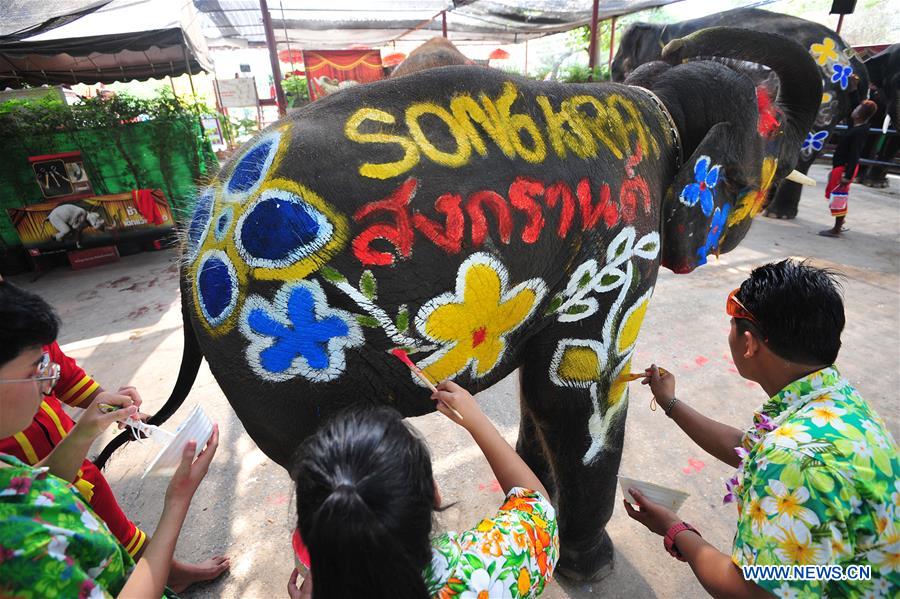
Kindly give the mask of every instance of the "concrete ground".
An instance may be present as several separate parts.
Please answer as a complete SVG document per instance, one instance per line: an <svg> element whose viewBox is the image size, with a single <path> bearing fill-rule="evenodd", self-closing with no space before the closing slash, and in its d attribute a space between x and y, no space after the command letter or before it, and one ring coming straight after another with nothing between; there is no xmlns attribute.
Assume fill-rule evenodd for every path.
<svg viewBox="0 0 900 599"><path fill-rule="evenodd" d="M810 174L820 182L818 188L806 188L797 220L782 221L759 218L740 247L690 275L678 276L663 270L641 334L634 363L638 368L655 361L677 374L679 397L704 413L741 428L766 398L760 388L741 379L732 365L727 344L728 318L724 312L725 297L755 265L790 256L801 256L844 273L847 322L838 366L888 423L895 438L900 430L900 244L900 197L897 177L889 190L872 190L854 184L847 225L852 229L841 239L828 239L815 234L833 223L821 194L827 169L816 165ZM182 336L175 251L165 251L126 257L117 263L79 272L57 269L32 282L29 275L15 277L15 282L44 296L57 308L64 323L60 337L65 349L107 388L130 384L139 388L149 412L154 412L168 396L180 363ZM255 447L204 364L187 404L167 426L173 427L198 402L221 428L221 445L207 478L197 493L177 548L177 558L196 562L221 551L233 557L232 571L216 582L189 590L184 597L286 597L285 586L294 564L288 539L295 522L292 489L288 476ZM733 471L696 448L660 411L650 412L648 391L635 382L631 390L631 403L621 473L690 492L680 515L700 528L706 540L729 552L736 519L735 507L722 505L723 484ZM616 548L614 574L593 585L554 581L543 596L552 598L615 597L696 597L705 595L688 567L664 553L660 539L629 519L619 504L608 527ZM412 420L432 445L435 473L446 502L457 504L439 517L442 528L462 530L494 511L503 498L484 459L463 430L437 413ZM168 480L140 477L154 450L149 441L120 450L107 469L107 476L125 509L149 533L155 528ZM515 440L518 419L517 378L511 377L479 396L484 409L511 443Z"/></svg>

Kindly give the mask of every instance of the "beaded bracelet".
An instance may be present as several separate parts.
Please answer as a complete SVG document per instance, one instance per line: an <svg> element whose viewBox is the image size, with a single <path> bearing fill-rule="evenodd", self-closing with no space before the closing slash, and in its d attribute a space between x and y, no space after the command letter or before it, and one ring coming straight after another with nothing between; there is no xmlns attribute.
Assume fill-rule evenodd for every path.
<svg viewBox="0 0 900 599"><path fill-rule="evenodd" d="M663 408L666 416L671 418L671 412L675 404L679 401L677 397L673 397L671 401Z"/></svg>

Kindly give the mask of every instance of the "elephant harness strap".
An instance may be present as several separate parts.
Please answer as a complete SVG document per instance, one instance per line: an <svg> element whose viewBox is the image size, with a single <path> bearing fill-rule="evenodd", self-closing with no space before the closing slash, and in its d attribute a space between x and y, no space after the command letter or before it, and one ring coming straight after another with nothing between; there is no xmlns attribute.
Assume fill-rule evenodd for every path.
<svg viewBox="0 0 900 599"><path fill-rule="evenodd" d="M681 167L683 160L682 147L680 134L673 118L668 110L661 100L650 90L646 88L638 86L633 86L634 89L644 93L654 102L664 115L669 126L668 128L671 135L676 152L675 161L676 159L675 167L676 171Z"/></svg>

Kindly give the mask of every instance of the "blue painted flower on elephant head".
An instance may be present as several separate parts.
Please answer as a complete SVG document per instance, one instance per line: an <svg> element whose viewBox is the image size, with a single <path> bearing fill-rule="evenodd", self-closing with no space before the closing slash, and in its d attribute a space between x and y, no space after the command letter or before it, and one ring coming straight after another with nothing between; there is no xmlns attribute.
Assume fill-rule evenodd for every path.
<svg viewBox="0 0 900 599"><path fill-rule="evenodd" d="M260 185L274 166L279 153L282 131L276 131L263 136L248 148L233 166L224 185L226 201L239 202L245 201Z"/></svg>
<svg viewBox="0 0 900 599"><path fill-rule="evenodd" d="M824 143L828 136L828 131L826 130L815 132L809 131L801 146L801 153L805 156L807 156L813 152L818 152L824 147Z"/></svg>
<svg viewBox="0 0 900 599"><path fill-rule="evenodd" d="M300 376L314 382L326 382L338 378L346 369L346 349L362 345L364 337L360 327L353 315L345 311L329 307L325 294L318 282L306 280L284 284L271 303L258 295L250 296L245 303L240 320L240 329L250 343L246 351L247 360L255 373L265 380L284 381Z"/></svg>
<svg viewBox="0 0 900 599"><path fill-rule="evenodd" d="M698 258L697 265L705 265L707 262L707 256L715 250L718 249L719 243L722 237L731 207L730 203L716 208L713 215L707 237L703 245L697 251Z"/></svg>
<svg viewBox="0 0 900 599"><path fill-rule="evenodd" d="M842 90L846 90L849 84L849 78L853 72L852 66L837 64L833 64L832 67L831 83L839 83Z"/></svg>
<svg viewBox="0 0 900 599"><path fill-rule="evenodd" d="M709 156L701 155L695 164L694 175L695 181L685 186L680 195L680 201L684 204L691 207L699 203L704 215L708 216L712 213L714 205L714 190L719 181L720 165L711 166L711 160Z"/></svg>

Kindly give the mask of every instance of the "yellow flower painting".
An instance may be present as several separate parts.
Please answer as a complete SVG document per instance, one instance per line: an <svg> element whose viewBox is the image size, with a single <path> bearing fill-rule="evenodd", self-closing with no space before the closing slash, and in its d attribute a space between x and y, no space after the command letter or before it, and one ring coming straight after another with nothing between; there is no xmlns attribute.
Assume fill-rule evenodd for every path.
<svg viewBox="0 0 900 599"><path fill-rule="evenodd" d="M470 366L474 377L484 377L501 361L506 349L506 337L525 323L546 294L546 284L540 279L536 278L525 281L509 289L507 268L488 253L477 253L469 257L461 266L458 272L455 291L443 294L426 303L419 311L416 321L419 331L430 340L441 345L440 349L418 364L432 379L440 381L457 375Z"/></svg>

